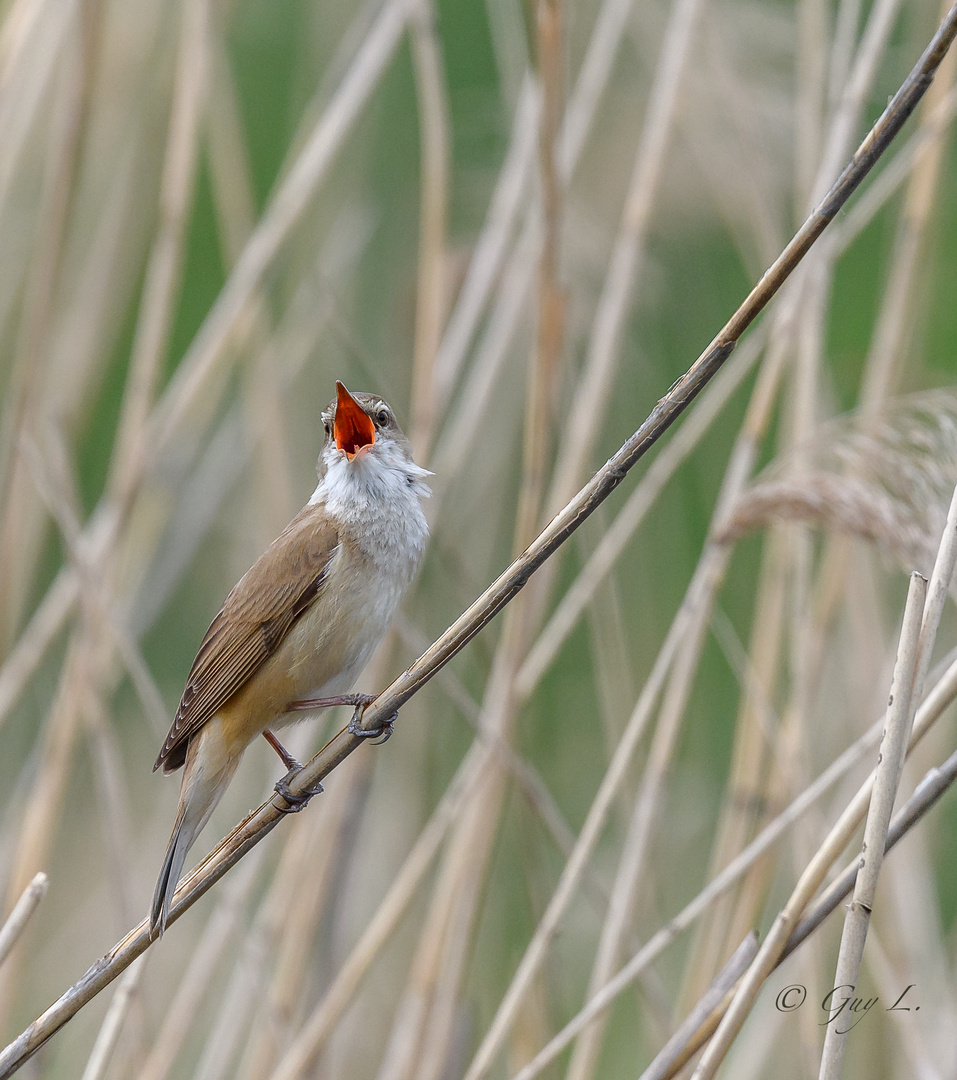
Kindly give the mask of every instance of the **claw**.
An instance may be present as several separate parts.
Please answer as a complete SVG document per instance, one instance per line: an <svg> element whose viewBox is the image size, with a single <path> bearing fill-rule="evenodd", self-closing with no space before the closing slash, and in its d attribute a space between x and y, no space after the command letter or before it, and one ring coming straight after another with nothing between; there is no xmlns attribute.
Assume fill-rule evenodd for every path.
<svg viewBox="0 0 957 1080"><path fill-rule="evenodd" d="M375 740L370 745L381 745L389 740L393 735L395 722L398 717L397 711L380 723L378 727L371 729L365 729L361 727L361 717L369 702L358 704L348 726L348 732L359 738Z"/></svg>
<svg viewBox="0 0 957 1080"><path fill-rule="evenodd" d="M321 793L324 789L321 783L317 781L315 785L305 789L301 792L294 792L289 789L289 782L302 770L303 766L297 763L289 772L276 783L275 790L289 805L285 807L278 807L282 813L297 813L304 807L313 796Z"/></svg>

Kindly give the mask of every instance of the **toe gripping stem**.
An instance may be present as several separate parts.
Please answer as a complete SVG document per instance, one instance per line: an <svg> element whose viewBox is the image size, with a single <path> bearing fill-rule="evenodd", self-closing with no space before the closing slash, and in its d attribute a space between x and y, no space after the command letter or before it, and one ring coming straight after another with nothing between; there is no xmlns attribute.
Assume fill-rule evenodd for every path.
<svg viewBox="0 0 957 1080"><path fill-rule="evenodd" d="M370 739L374 740L370 745L380 745L388 741L394 733L394 725L398 715L397 711L379 724L376 728L366 729L361 726L361 718L365 710L374 698L371 698L367 701L357 704L347 729L349 733L360 739Z"/></svg>
<svg viewBox="0 0 957 1080"><path fill-rule="evenodd" d="M298 764L276 783L274 790L287 802L288 806L284 807L277 807L281 812L287 814L296 813L303 809L310 799L324 790L322 784L318 782L300 792L293 792L289 787L289 783L302 770L303 766Z"/></svg>

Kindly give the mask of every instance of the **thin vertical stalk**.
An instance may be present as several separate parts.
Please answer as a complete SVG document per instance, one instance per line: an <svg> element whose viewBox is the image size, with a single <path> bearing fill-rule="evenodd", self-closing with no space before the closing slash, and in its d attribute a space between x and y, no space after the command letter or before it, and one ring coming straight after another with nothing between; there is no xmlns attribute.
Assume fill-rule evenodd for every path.
<svg viewBox="0 0 957 1080"><path fill-rule="evenodd" d="M182 3L179 53L159 195L159 216L147 264L123 405L114 445L113 470L110 486L114 495L124 501L130 497L135 478L141 475L147 420L152 407L160 365L165 358L184 254L184 240L194 187L198 144L206 94L209 45L208 36L209 0Z"/></svg>
<svg viewBox="0 0 957 1080"><path fill-rule="evenodd" d="M447 92L440 43L436 30L433 0L419 0L409 21L419 114L421 158L419 253L411 407L413 446L419 458L430 443L435 422L434 371L446 310L446 236L450 163L450 141Z"/></svg>
<svg viewBox="0 0 957 1080"><path fill-rule="evenodd" d="M891 686L885 731L881 742L873 789L865 825L860 865L852 902L846 914L833 987L853 993L857 984L892 812L897 793L917 702L913 695L919 660L920 632L928 582L916 572L911 575L895 669ZM848 1030L843 1020L832 1016L827 1024L819 1080L840 1080Z"/></svg>

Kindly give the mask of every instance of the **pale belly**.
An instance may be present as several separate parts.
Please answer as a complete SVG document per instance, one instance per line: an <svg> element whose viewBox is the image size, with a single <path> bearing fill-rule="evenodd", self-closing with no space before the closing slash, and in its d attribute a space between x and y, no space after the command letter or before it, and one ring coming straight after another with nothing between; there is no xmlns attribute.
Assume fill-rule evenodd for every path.
<svg viewBox="0 0 957 1080"><path fill-rule="evenodd" d="M330 589L324 589L317 600L294 624L275 652L220 711L228 716L230 732L243 747L266 728L275 729L304 719L307 714L287 711L291 702L311 698L332 696L348 692L389 628L404 589L390 584L384 575L367 572L333 573L329 577L339 585L334 598Z"/></svg>

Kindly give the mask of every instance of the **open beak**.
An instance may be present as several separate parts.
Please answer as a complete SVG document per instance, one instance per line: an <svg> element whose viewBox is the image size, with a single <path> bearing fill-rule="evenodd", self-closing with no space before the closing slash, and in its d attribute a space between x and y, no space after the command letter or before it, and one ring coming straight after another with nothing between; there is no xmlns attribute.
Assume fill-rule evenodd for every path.
<svg viewBox="0 0 957 1080"><path fill-rule="evenodd" d="M334 423L334 435L337 448L345 454L348 460L352 461L373 445L375 438L375 426L370 418L341 382L337 381L337 402Z"/></svg>

